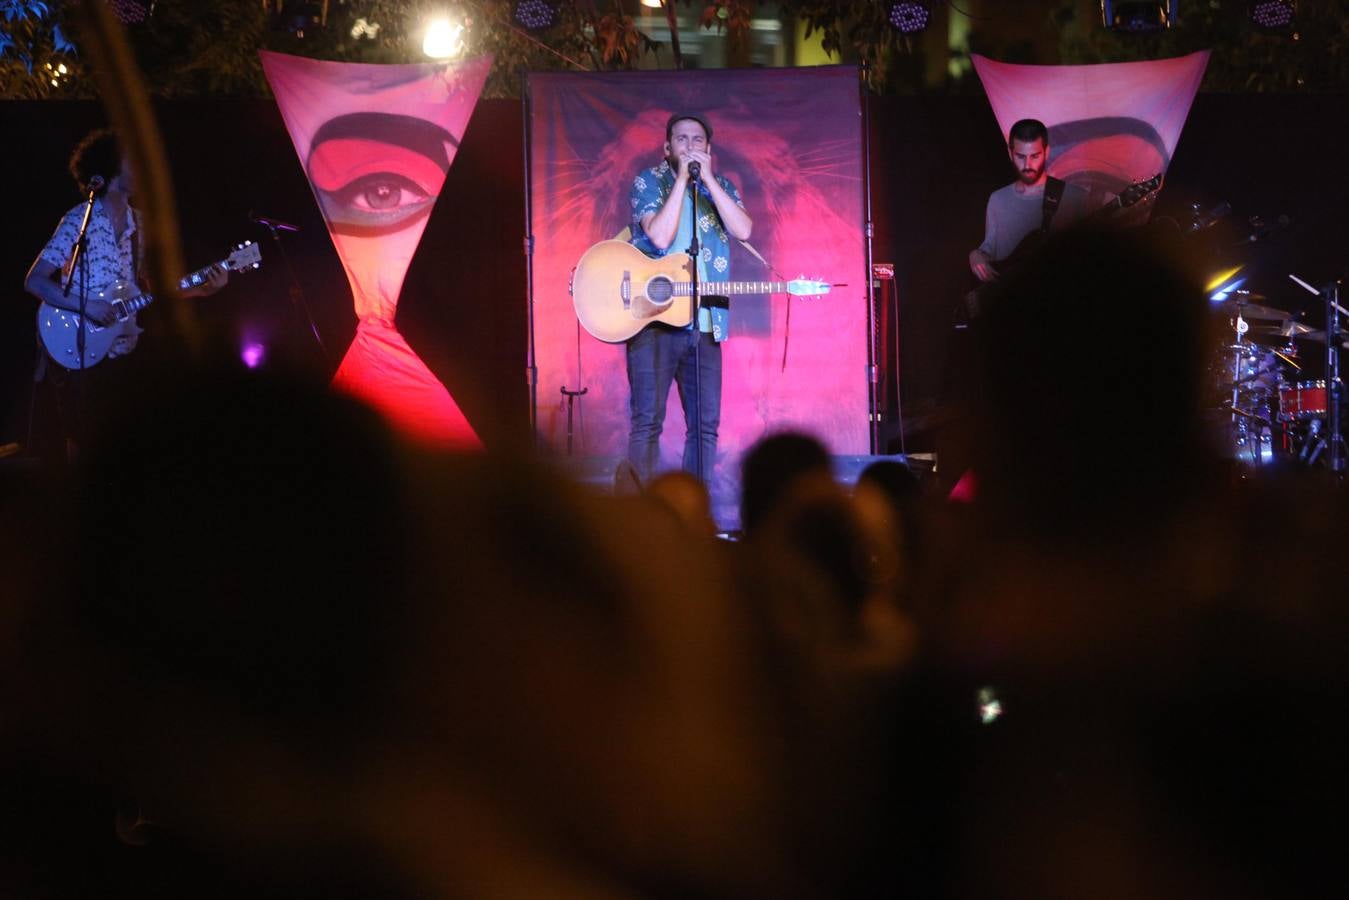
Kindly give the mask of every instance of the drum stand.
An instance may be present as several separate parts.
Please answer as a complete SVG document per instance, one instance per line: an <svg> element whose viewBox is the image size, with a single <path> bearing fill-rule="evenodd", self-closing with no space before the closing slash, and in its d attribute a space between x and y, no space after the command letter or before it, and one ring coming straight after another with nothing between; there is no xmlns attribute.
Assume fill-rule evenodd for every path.
<svg viewBox="0 0 1349 900"><path fill-rule="evenodd" d="M1245 337L1250 327L1242 315L1242 306L1239 302L1233 324L1237 342L1231 346L1233 356L1232 365L1232 392L1229 404L1232 426L1236 433L1236 442L1242 453L1249 453L1251 466L1258 466L1268 463L1272 456L1272 438L1271 421L1242 408L1242 390L1251 390L1243 373L1244 362L1247 358L1247 349L1252 346Z"/></svg>

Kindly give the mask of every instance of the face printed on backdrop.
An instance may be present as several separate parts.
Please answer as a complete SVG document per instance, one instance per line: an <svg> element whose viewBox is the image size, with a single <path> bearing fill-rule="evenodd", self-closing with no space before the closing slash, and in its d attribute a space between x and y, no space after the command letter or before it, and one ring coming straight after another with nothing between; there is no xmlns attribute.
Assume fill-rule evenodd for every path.
<svg viewBox="0 0 1349 900"><path fill-rule="evenodd" d="M357 337L334 377L334 386L370 403L406 434L430 443L452 447L478 447L477 436L451 397L393 326L405 277L491 65L489 56L456 64L381 65L337 63L262 52L263 67L351 285L358 325Z"/></svg>

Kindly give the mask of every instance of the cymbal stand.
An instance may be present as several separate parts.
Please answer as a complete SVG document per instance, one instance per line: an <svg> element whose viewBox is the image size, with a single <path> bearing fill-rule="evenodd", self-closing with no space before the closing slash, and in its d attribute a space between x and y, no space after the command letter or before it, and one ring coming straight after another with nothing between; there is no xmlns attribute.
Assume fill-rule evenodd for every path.
<svg viewBox="0 0 1349 900"><path fill-rule="evenodd" d="M1339 281L1329 283L1322 291L1326 305L1326 343L1327 427L1329 447L1329 469L1337 475L1343 475L1345 466L1345 449L1341 426L1340 405L1343 385L1340 376L1340 352L1341 332L1339 316L1341 311L1338 301Z"/></svg>
<svg viewBox="0 0 1349 900"><path fill-rule="evenodd" d="M1346 450L1341 424L1341 401L1343 393L1343 385L1340 375L1340 354L1343 332L1340 325L1340 315L1349 316L1349 311L1339 304L1339 281L1334 281L1318 290L1294 274L1289 274L1289 278L1300 286L1324 300L1325 306L1326 363L1325 370L1327 415L1325 426L1312 459L1324 446L1328 451L1328 467L1335 475L1343 477L1346 463Z"/></svg>
<svg viewBox="0 0 1349 900"><path fill-rule="evenodd" d="M1236 315L1232 322L1236 335L1236 340L1233 347L1232 393L1230 403L1232 411L1231 420L1238 433L1238 443L1244 445L1250 438L1247 420L1240 412L1240 395L1243 381L1242 370L1245 354L1245 336L1250 327L1242 315L1243 304L1238 303Z"/></svg>

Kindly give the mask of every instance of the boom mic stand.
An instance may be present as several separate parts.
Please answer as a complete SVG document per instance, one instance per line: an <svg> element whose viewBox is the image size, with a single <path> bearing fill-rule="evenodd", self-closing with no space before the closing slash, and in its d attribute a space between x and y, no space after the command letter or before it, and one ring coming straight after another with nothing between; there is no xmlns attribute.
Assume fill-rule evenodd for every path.
<svg viewBox="0 0 1349 900"><path fill-rule="evenodd" d="M303 316L325 362L331 364L331 358L320 334L300 282L280 236L281 232L298 232L300 227L268 217L256 215L250 211L249 216L250 220L268 230L281 257L289 278L288 293L296 318Z"/></svg>

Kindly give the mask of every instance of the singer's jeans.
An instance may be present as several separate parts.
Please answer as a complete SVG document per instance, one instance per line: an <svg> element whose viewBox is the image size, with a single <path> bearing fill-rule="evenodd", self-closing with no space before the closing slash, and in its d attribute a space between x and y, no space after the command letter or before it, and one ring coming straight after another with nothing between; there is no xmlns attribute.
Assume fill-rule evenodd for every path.
<svg viewBox="0 0 1349 900"><path fill-rule="evenodd" d="M710 480L715 462L721 398L722 350L711 334L687 328L673 328L655 322L628 341L626 346L627 366L630 389L630 427L628 458L645 484L659 467L659 443L666 412L666 404L672 381L677 384L686 422L686 435L682 469L695 473L697 437L694 427L694 410L701 405L703 480ZM699 341L700 384L695 388L695 341ZM695 393L701 389L701 404Z"/></svg>

